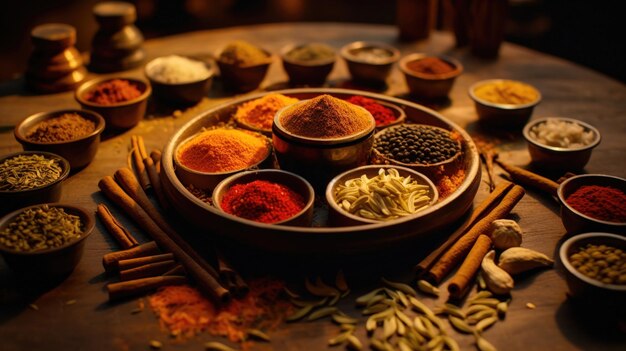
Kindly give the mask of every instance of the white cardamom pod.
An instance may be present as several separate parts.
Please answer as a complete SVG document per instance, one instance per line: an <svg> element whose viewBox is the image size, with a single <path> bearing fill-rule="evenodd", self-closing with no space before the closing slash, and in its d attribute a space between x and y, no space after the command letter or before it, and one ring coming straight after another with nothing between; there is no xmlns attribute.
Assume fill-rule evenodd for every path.
<svg viewBox="0 0 626 351"><path fill-rule="evenodd" d="M555 262L547 256L539 252L530 249L519 247L514 247L506 250L500 255L499 264L498 266L511 275L515 275L533 269L541 267L547 267L552 265Z"/></svg>
<svg viewBox="0 0 626 351"><path fill-rule="evenodd" d="M505 271L496 265L494 260L496 251L492 250L486 254L481 263L482 272L488 289L495 294L508 294L514 286L514 282L511 276Z"/></svg>

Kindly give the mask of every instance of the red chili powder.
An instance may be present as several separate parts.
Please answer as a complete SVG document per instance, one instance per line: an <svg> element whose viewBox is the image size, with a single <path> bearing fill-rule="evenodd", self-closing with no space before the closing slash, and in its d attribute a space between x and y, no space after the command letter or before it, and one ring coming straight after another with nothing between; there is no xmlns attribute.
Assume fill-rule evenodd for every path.
<svg viewBox="0 0 626 351"><path fill-rule="evenodd" d="M622 223L626 222L626 195L620 190L612 187L591 185L589 186L582 186L566 198L566 202L574 209L590 217L605 221Z"/></svg>
<svg viewBox="0 0 626 351"><path fill-rule="evenodd" d="M413 61L407 63L407 67L408 69L419 73L431 75L437 75L446 74L451 72L455 70L455 67L449 63L443 60L436 57L427 57Z"/></svg>
<svg viewBox="0 0 626 351"><path fill-rule="evenodd" d="M369 111L373 116L376 122L376 126L385 125L395 121L396 117L393 111L372 99L366 97L360 96L353 96L345 100L354 104L362 107Z"/></svg>
<svg viewBox="0 0 626 351"><path fill-rule="evenodd" d="M95 89L89 91L84 95L84 99L91 102L102 105L112 105L132 100L140 96L142 93L136 85L127 80L121 79L113 79L97 85Z"/></svg>
<svg viewBox="0 0 626 351"><path fill-rule="evenodd" d="M244 218L264 223L275 223L290 218L299 212L304 208L305 204L302 196L287 187L283 185L262 180L256 180L246 184L239 184L232 186L224 196L222 200L221 206L225 212Z"/></svg>

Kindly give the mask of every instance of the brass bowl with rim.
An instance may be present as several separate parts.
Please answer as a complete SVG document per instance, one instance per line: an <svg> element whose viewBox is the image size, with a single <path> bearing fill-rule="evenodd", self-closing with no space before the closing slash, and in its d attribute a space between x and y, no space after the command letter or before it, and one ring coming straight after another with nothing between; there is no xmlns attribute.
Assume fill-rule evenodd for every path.
<svg viewBox="0 0 626 351"><path fill-rule="evenodd" d="M461 75L463 71L463 65L457 60L451 57L440 55L429 55L422 53L415 53L404 56L400 61L399 64L400 69L403 73L406 82L409 89L409 93L415 97L427 99L435 99L447 97L452 88L457 77ZM443 74L427 74L414 71L407 67L409 63L423 59L429 57L435 57L444 61L454 67L453 71Z"/></svg>
<svg viewBox="0 0 626 351"><path fill-rule="evenodd" d="M490 79L477 82L470 86L469 90L469 94L474 103L480 122L484 124L501 128L515 129L520 128L529 120L535 107L541 102L542 96L538 89L527 83L508 79ZM503 81L512 81L525 84L533 88L538 94L536 99L530 102L522 104L510 104L494 103L480 98L475 95L475 90L479 87L486 84L501 82Z"/></svg>
<svg viewBox="0 0 626 351"><path fill-rule="evenodd" d="M207 70L206 76L197 80L173 83L162 81L155 77L152 71L166 56L156 58L148 62L145 66L144 73L150 82L155 96L156 97L166 102L177 105L188 105L197 103L204 97L208 96L212 83L215 72L214 64L209 60L203 60L199 57L183 55L177 55L203 64Z"/></svg>
<svg viewBox="0 0 626 351"><path fill-rule="evenodd" d="M331 47L322 43L308 43L306 44L288 45L282 49L280 55L283 67L289 78L291 84L298 85L323 85L328 76L331 72L335 64L336 58L335 50ZM317 45L322 46L332 51L332 57L324 59L305 60L297 60L290 57L289 53L295 49L307 46L308 45Z"/></svg>
<svg viewBox="0 0 626 351"><path fill-rule="evenodd" d="M356 41L343 46L340 51L341 56L346 62L349 73L354 81L369 84L384 84L389 76L393 65L400 59L400 51L394 47L385 43L377 42ZM359 51L371 49L381 50L389 53L388 57L382 58L379 60L367 60L362 58L357 55Z"/></svg>

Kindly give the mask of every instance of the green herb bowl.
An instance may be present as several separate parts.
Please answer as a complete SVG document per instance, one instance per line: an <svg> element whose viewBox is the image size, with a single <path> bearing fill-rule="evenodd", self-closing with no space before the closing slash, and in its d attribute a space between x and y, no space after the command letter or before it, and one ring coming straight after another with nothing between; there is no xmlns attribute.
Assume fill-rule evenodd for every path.
<svg viewBox="0 0 626 351"><path fill-rule="evenodd" d="M26 206L42 203L59 201L61 197L63 181L68 177L70 170L70 164L65 158L53 153L41 151L23 151L0 157L0 164L4 163L7 159L22 155L42 155L49 159L57 159L62 170L59 178L48 184L40 187L24 190L0 190L0 214L4 214Z"/></svg>
<svg viewBox="0 0 626 351"><path fill-rule="evenodd" d="M376 42L356 41L343 46L340 51L341 56L345 60L349 72L352 78L356 82L368 85L374 85L385 84L393 66L400 59L400 51L394 47L384 43ZM378 49L389 53L388 57L382 58L378 60L367 60L362 58L357 55L359 51L371 49Z"/></svg>
<svg viewBox="0 0 626 351"><path fill-rule="evenodd" d="M87 110L70 110L72 109L38 113L30 116L21 121L14 129L14 137L22 146L25 151L45 151L53 153L63 157L68 161L72 170L80 169L88 165L94 158L99 147L101 134L105 128L105 122L104 118L95 112ZM27 135L36 125L42 122L68 113L81 115L80 116L95 123L95 128L93 132L75 139L65 141L53 142L38 142L28 139Z"/></svg>
<svg viewBox="0 0 626 351"><path fill-rule="evenodd" d="M38 281L43 280L53 280L65 277L71 273L82 257L85 241L93 231L95 224L95 219L92 212L80 207L68 204L54 203L46 203L51 207L59 207L64 209L66 213L79 216L83 225L83 235L78 239L59 247L36 251L23 252L9 249L0 244L0 253L9 267L22 278L26 280ZM42 207L44 203L32 206L22 208L6 215L0 219L0 231L4 231L13 219L27 209Z"/></svg>
<svg viewBox="0 0 626 351"><path fill-rule="evenodd" d="M266 77L269 67L274 60L274 56L266 50L261 49L267 56L266 60L257 64L246 66L238 65L222 61L217 54L216 61L218 65L222 84L228 89L238 92L248 92L257 89Z"/></svg>
<svg viewBox="0 0 626 351"><path fill-rule="evenodd" d="M319 43L308 43L310 44L290 45L284 47L281 51L282 66L289 77L290 83L294 85L323 85L334 66L336 59L335 49L325 44ZM289 55L293 50L307 46L316 46L325 48L333 53L331 57L319 59L307 60L296 60Z"/></svg>

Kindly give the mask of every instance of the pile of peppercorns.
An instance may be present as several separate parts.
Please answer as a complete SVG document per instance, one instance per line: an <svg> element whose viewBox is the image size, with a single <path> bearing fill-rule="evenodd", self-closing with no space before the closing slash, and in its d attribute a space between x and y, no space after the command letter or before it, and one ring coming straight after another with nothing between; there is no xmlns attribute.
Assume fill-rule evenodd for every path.
<svg viewBox="0 0 626 351"><path fill-rule="evenodd" d="M405 124L399 126L386 129L385 132L375 139L374 148L386 158L409 164L433 164L445 161L451 158L461 151L458 142L452 139L449 131L430 126L414 124Z"/></svg>

